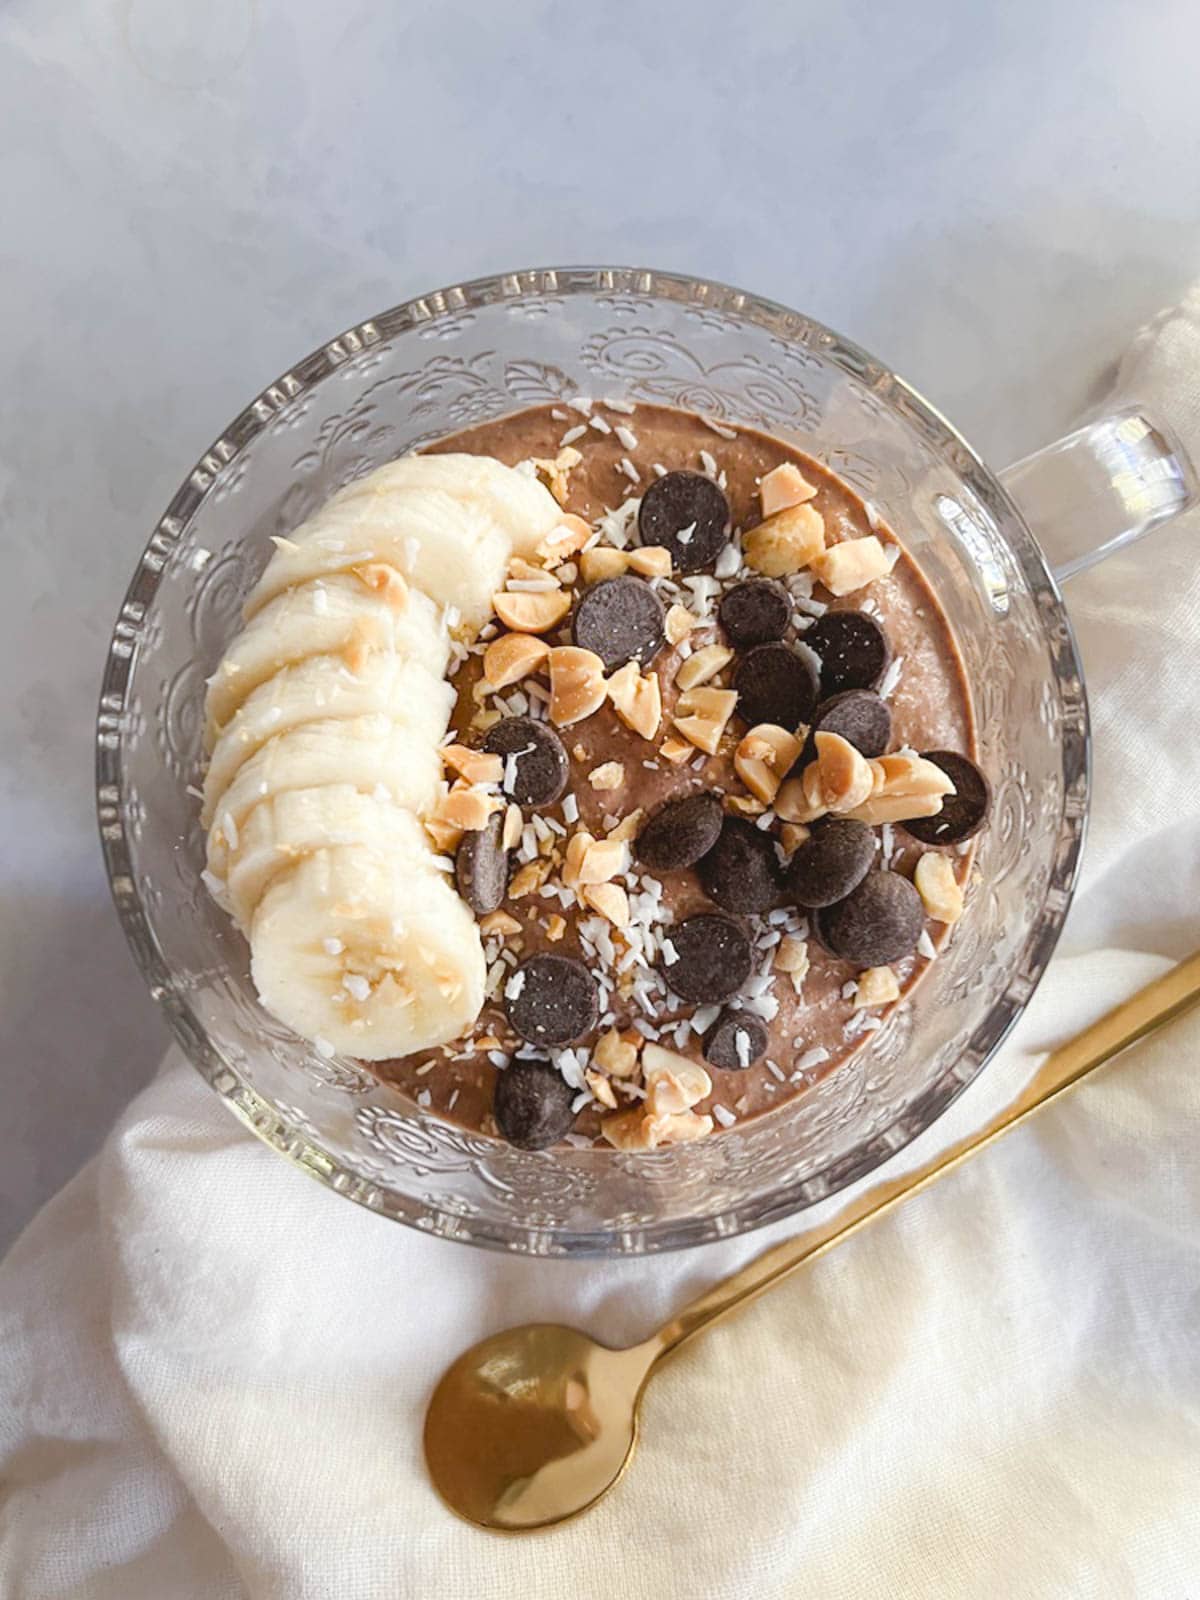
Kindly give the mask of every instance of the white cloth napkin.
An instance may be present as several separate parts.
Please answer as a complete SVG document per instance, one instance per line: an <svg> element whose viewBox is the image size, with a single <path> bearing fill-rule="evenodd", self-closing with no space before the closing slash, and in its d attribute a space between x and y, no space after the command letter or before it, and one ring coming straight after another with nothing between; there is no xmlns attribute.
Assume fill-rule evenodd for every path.
<svg viewBox="0 0 1200 1600"><path fill-rule="evenodd" d="M650 1388L639 1455L621 1488L581 1521L529 1539L505 1540L463 1526L438 1503L423 1476L419 1435L427 1393L450 1356L487 1332L532 1317L571 1319L612 1341L639 1336L686 1297L788 1230L652 1262L554 1263L487 1256L401 1229L322 1190L247 1135L178 1058L129 1109L99 1156L36 1220L0 1269L0 1588L4 1600L234 1600L395 1600L399 1597L758 1596L1197 1600L1200 1569L1200 1019L1155 1039L1099 1080L680 1355ZM1200 874L1200 577L1200 516L1196 514L1071 584L1069 599L1090 677L1097 744L1095 812L1084 880L1061 952L1009 1049L905 1160L983 1119L1027 1073L1031 1060L1196 945ZM1120 370L1114 398L1144 400L1200 448L1200 292L1141 334Z"/></svg>

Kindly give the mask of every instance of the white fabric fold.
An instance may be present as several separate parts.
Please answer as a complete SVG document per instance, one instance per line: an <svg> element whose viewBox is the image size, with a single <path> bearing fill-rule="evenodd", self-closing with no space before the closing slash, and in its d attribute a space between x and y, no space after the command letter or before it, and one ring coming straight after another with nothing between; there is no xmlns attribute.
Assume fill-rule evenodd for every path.
<svg viewBox="0 0 1200 1600"><path fill-rule="evenodd" d="M789 1230L785 1227L700 1252L643 1262L553 1263L486 1256L400 1229L327 1193L249 1137L176 1056L124 1115L97 1159L36 1219L0 1269L0 1595L5 1600L381 1600L404 1596L747 1597L1182 1600L1200 1590L1200 1018L1151 1040L1106 1074L679 1356L649 1390L638 1457L621 1488L581 1521L531 1539L501 1540L461 1525L436 1501L421 1470L420 1426L427 1393L450 1355L487 1332L526 1318L564 1318L611 1340L638 1337L685 1298ZM1071 584L1069 601L1088 671L1096 738L1095 805L1083 879L1058 958L1003 1055L903 1160L916 1161L1008 1099L1033 1059L1200 943L1200 695L1200 515L1194 513ZM1141 333L1118 371L1113 402L1143 401L1200 451L1200 293Z"/></svg>

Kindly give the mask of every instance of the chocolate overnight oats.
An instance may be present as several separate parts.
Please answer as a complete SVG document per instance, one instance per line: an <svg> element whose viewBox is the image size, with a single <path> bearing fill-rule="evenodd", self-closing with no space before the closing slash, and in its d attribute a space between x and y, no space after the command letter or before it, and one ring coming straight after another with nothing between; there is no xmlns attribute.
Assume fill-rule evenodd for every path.
<svg viewBox="0 0 1200 1600"><path fill-rule="evenodd" d="M278 548L246 605L247 622L210 684L204 820L209 827L208 883L248 936L253 977L264 1005L325 1053L353 1055L431 1112L531 1149L564 1140L636 1150L713 1135L775 1107L845 1061L918 979L959 916L990 794L974 758L970 699L953 639L934 594L891 531L844 481L779 439L664 407L582 400L527 410L456 435L351 484Z"/></svg>

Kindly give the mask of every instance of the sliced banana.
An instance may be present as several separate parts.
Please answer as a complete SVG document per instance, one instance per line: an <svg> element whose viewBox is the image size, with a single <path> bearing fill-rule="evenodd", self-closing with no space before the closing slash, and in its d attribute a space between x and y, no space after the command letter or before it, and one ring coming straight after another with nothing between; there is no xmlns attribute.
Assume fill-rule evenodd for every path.
<svg viewBox="0 0 1200 1600"><path fill-rule="evenodd" d="M445 676L453 645L487 621L513 555L531 556L563 514L537 478L482 456L405 457L347 487L280 546L246 603L246 628L230 647L210 684L206 704L206 747L212 753L203 802L211 889L249 934L254 982L267 1009L317 1045L373 1060L406 1054L455 1038L474 1020L484 997L484 956L475 920L440 867L419 819L435 805L443 777L439 749L455 698Z"/></svg>
<svg viewBox="0 0 1200 1600"><path fill-rule="evenodd" d="M319 1046L372 1061L398 1057L454 1039L476 1018L484 997L486 971L480 936L470 911L438 871L359 844L318 850L277 876L266 890L251 925L252 976L263 1004L274 1016Z"/></svg>
<svg viewBox="0 0 1200 1600"><path fill-rule="evenodd" d="M408 588L401 600L350 573L342 573L295 588L267 604L231 643L208 688L206 703L206 743L211 750L218 734L253 691L279 671L313 655L341 654L351 669L358 667L374 652L395 653L421 663L435 678L444 675L449 658L449 636L440 608L418 589Z"/></svg>
<svg viewBox="0 0 1200 1600"><path fill-rule="evenodd" d="M438 744L444 734L454 702L454 692L449 682L419 662L393 654L371 653L356 672L351 672L342 656L319 655L282 669L254 690L221 731L212 752L204 783L205 809L211 814L241 766L272 738L314 720L337 720L379 713L387 714L426 743Z"/></svg>
<svg viewBox="0 0 1200 1600"><path fill-rule="evenodd" d="M249 812L263 800L291 790L346 784L365 793L386 793L396 804L421 816L436 803L443 765L436 745L421 739L385 714L306 723L269 741L240 768L230 786L210 810L202 811L202 821L209 829L208 868L217 878L225 878L227 844L236 843Z"/></svg>
<svg viewBox="0 0 1200 1600"><path fill-rule="evenodd" d="M560 521L563 513L547 489L532 473L505 465L493 457L449 452L401 457L345 487L327 505L352 504L365 494L378 495L406 489L439 489L461 498L486 498L492 518L508 538L514 554L528 557L545 535Z"/></svg>
<svg viewBox="0 0 1200 1600"><path fill-rule="evenodd" d="M413 585L441 605L454 607L466 628L475 631L491 616L491 597L503 582L512 554L529 554L563 516L553 497L537 480L483 457L449 456L404 458L351 485L293 534L275 554L245 604L248 619L286 588L372 560L395 566Z"/></svg>
<svg viewBox="0 0 1200 1600"><path fill-rule="evenodd" d="M238 846L227 848L224 861L227 902L240 927L247 928L266 889L281 872L320 849L354 844L391 856L404 870L427 871L430 861L429 842L417 817L382 796L358 790L347 784L335 784L317 788L285 791L263 800L248 813L238 834Z"/></svg>

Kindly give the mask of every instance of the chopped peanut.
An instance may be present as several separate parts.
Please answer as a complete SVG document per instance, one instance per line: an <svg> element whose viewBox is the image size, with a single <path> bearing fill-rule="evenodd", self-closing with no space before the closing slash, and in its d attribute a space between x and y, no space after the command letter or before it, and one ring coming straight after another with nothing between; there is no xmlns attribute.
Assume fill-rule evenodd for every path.
<svg viewBox="0 0 1200 1600"><path fill-rule="evenodd" d="M618 715L625 724L647 740L652 740L658 732L662 714L661 691L658 678L653 672L641 673L636 660L631 660L611 675L607 683L607 693Z"/></svg>
<svg viewBox="0 0 1200 1600"><path fill-rule="evenodd" d="M762 815L768 808L763 802L752 796L731 795L726 797L726 804L733 811L741 815L755 817Z"/></svg>
<svg viewBox="0 0 1200 1600"><path fill-rule="evenodd" d="M873 796L847 814L853 819L875 826L938 815L942 808L942 797L934 795L916 796L901 795L889 796Z"/></svg>
<svg viewBox="0 0 1200 1600"><path fill-rule="evenodd" d="M794 463L785 462L763 476L760 487L760 501L763 518L768 518L778 512L813 499L819 490L808 482Z"/></svg>
<svg viewBox="0 0 1200 1600"><path fill-rule="evenodd" d="M693 1142L710 1134L714 1125L713 1118L707 1114L699 1115L689 1110L681 1113L649 1117L651 1142L650 1149L662 1144Z"/></svg>
<svg viewBox="0 0 1200 1600"><path fill-rule="evenodd" d="M519 921L506 911L499 909L484 916L479 922L480 932L486 936L498 936L505 939L521 933L522 927Z"/></svg>
<svg viewBox="0 0 1200 1600"><path fill-rule="evenodd" d="M608 546L595 546L582 552L579 565L582 577L585 583L590 584L619 575L627 569L628 557L624 551Z"/></svg>
<svg viewBox="0 0 1200 1600"><path fill-rule="evenodd" d="M604 702L607 690L601 658L593 652L573 646L560 646L550 650L549 659L551 694L549 713L550 721L558 726L570 726L593 714Z"/></svg>
<svg viewBox="0 0 1200 1600"><path fill-rule="evenodd" d="M961 917L964 906L963 890L956 877L953 864L948 856L934 851L926 851L918 860L914 875L914 882L927 914L932 918L945 924L954 924Z"/></svg>
<svg viewBox="0 0 1200 1600"><path fill-rule="evenodd" d="M782 510L767 518L747 534L743 542L745 558L748 565L767 576L780 577L792 574L817 561L825 549L825 519L811 505L801 504Z"/></svg>
<svg viewBox="0 0 1200 1600"><path fill-rule="evenodd" d="M582 838L589 841L584 845L579 860L576 879L577 883L582 886L605 883L628 870L629 854L626 841L613 839L611 835L599 842L584 834L575 834L571 839Z"/></svg>
<svg viewBox="0 0 1200 1600"><path fill-rule="evenodd" d="M503 775L503 759L499 756L454 743L441 748L440 753L443 763L469 783L499 783Z"/></svg>
<svg viewBox="0 0 1200 1600"><path fill-rule="evenodd" d="M780 841L785 851L790 855L803 843L810 837L810 829L802 824L793 822L784 822L780 829Z"/></svg>
<svg viewBox="0 0 1200 1600"><path fill-rule="evenodd" d="M456 849L462 838L464 832L463 828L435 816L424 819L423 827L437 850L445 853Z"/></svg>
<svg viewBox="0 0 1200 1600"><path fill-rule="evenodd" d="M691 1060L649 1040L642 1051L642 1070L647 1089L647 1105L654 1115L671 1115L689 1110L712 1094L712 1082L708 1072Z"/></svg>
<svg viewBox="0 0 1200 1600"><path fill-rule="evenodd" d="M594 836L581 828L571 836L567 843L562 878L564 885L569 888L576 888L580 882L579 875L585 853L595 842Z"/></svg>
<svg viewBox="0 0 1200 1600"><path fill-rule="evenodd" d="M593 532L585 520L573 514L566 514L559 523L538 545L536 555L548 566L557 566L570 556L582 551Z"/></svg>
<svg viewBox="0 0 1200 1600"><path fill-rule="evenodd" d="M654 1147L651 1141L649 1124L650 1120L640 1107L603 1119L601 1129L602 1136L619 1151L645 1151Z"/></svg>
<svg viewBox="0 0 1200 1600"><path fill-rule="evenodd" d="M676 729L696 747L711 755L716 753L722 735L736 704L737 696L734 691L717 689L705 686L687 691L679 696L672 721Z"/></svg>
<svg viewBox="0 0 1200 1600"><path fill-rule="evenodd" d="M566 930L566 921L559 913L554 913L547 920L545 925L546 937L552 942L559 942L563 937Z"/></svg>
<svg viewBox="0 0 1200 1600"><path fill-rule="evenodd" d="M697 621L696 617L686 608L678 604L674 604L668 609L665 620L665 634L669 643L676 645L693 630Z"/></svg>
<svg viewBox="0 0 1200 1600"><path fill-rule="evenodd" d="M807 797L804 779L798 777L785 780L775 798L773 808L777 816L786 823L800 825L811 823L826 813L826 808L822 802L812 804ZM815 768L811 766L805 770L805 776Z"/></svg>
<svg viewBox="0 0 1200 1600"><path fill-rule="evenodd" d="M544 885L551 871L552 863L548 858L537 858L520 867L510 881L507 892L510 899L518 899L537 891Z"/></svg>
<svg viewBox="0 0 1200 1600"><path fill-rule="evenodd" d="M942 796L955 793L955 786L947 773L935 763L920 756L897 754L882 757L871 764L878 770L878 778L873 792L877 794L932 795Z"/></svg>
<svg viewBox="0 0 1200 1600"><path fill-rule="evenodd" d="M517 592L501 591L493 594L493 609L505 626L515 632L534 634L543 633L554 627L566 617L571 607L571 596L566 590L559 589L548 592Z"/></svg>
<svg viewBox="0 0 1200 1600"><path fill-rule="evenodd" d="M685 741L677 739L672 735L668 735L660 746L659 753L662 757L673 764L678 765L692 755L694 747Z"/></svg>
<svg viewBox="0 0 1200 1600"><path fill-rule="evenodd" d="M820 581L836 596L840 597L859 589L890 571L891 564L880 540L874 534L858 539L850 540L834 545L818 559L813 561L813 568Z"/></svg>
<svg viewBox="0 0 1200 1600"><path fill-rule="evenodd" d="M838 734L819 732L815 736L821 798L830 811L841 813L850 811L870 798L873 786L873 773L866 760L856 748Z"/></svg>
<svg viewBox="0 0 1200 1600"><path fill-rule="evenodd" d="M733 659L733 651L728 647L713 643L700 648L681 662L675 673L675 682L680 689L685 691L699 686L709 681Z"/></svg>
<svg viewBox="0 0 1200 1600"><path fill-rule="evenodd" d="M409 591L405 578L393 567L383 562L371 562L354 567L352 571L364 585L378 593L397 611L403 609L407 604Z"/></svg>
<svg viewBox="0 0 1200 1600"><path fill-rule="evenodd" d="M604 917L616 928L628 927L630 918L630 909L626 889L610 881L598 884L581 886L580 897L583 902Z"/></svg>
<svg viewBox="0 0 1200 1600"><path fill-rule="evenodd" d="M618 823L605 837L611 842L626 842L632 840L637 834L644 814L642 808L637 808Z"/></svg>
<svg viewBox="0 0 1200 1600"><path fill-rule="evenodd" d="M434 812L434 818L465 831L478 831L485 827L491 815L504 807L505 802L497 797L469 784L457 782L439 800Z"/></svg>
<svg viewBox="0 0 1200 1600"><path fill-rule="evenodd" d="M347 668L355 676L361 675L372 650L381 644L381 640L378 629L366 618L359 618L352 627L350 637L341 652Z"/></svg>
<svg viewBox="0 0 1200 1600"><path fill-rule="evenodd" d="M810 958L806 941L790 935L780 940L775 952L774 965L777 969L788 974L791 980L794 992L798 995L802 992L804 980L809 970Z"/></svg>
<svg viewBox="0 0 1200 1600"><path fill-rule="evenodd" d="M782 727L767 723L751 728L739 744L734 756L734 767L740 779L756 798L768 806L772 803L785 776L801 752L802 740Z"/></svg>
<svg viewBox="0 0 1200 1600"><path fill-rule="evenodd" d="M609 761L594 769L589 776L589 783L596 791L605 792L615 790L621 787L625 779L624 767L620 762Z"/></svg>
<svg viewBox="0 0 1200 1600"><path fill-rule="evenodd" d="M859 975L853 1005L856 1010L885 1005L897 1000L900 995L900 986L895 972L888 966L868 968Z"/></svg>
<svg viewBox="0 0 1200 1600"><path fill-rule="evenodd" d="M560 581L555 575L544 568L532 564L520 556L513 556L509 563L506 582L511 586L514 582L523 585L529 585L534 591L550 591L561 587Z"/></svg>
<svg viewBox="0 0 1200 1600"><path fill-rule="evenodd" d="M612 1110L617 1107L617 1099L609 1080L600 1072L589 1070L584 1075L586 1084L597 1102Z"/></svg>
<svg viewBox="0 0 1200 1600"><path fill-rule="evenodd" d="M528 633L505 633L487 645L483 658L483 678L493 690L506 687L545 667L550 648L544 639Z"/></svg>
<svg viewBox="0 0 1200 1600"><path fill-rule="evenodd" d="M626 1078L634 1075L638 1067L638 1056L643 1037L634 1031L631 1038L610 1027L597 1041L592 1053L593 1062L606 1073L613 1077Z"/></svg>
<svg viewBox="0 0 1200 1600"><path fill-rule="evenodd" d="M946 794L954 792L953 784L946 773L934 763L914 755L890 755L871 762L873 785L871 795L850 813L855 819L874 825L890 822L899 822L939 814Z"/></svg>
<svg viewBox="0 0 1200 1600"><path fill-rule="evenodd" d="M506 809L502 830L501 843L503 849L508 850L514 849L520 838L524 823L523 814L520 806L514 803L509 803Z"/></svg>
<svg viewBox="0 0 1200 1600"><path fill-rule="evenodd" d="M569 493L569 474L583 459L581 452L572 447L563 447L553 459L533 458L532 464L538 476L545 484L560 505L564 505Z"/></svg>
<svg viewBox="0 0 1200 1600"><path fill-rule="evenodd" d="M635 573L647 577L669 577L672 569L670 553L664 546L643 546L630 551L628 555L628 568Z"/></svg>
<svg viewBox="0 0 1200 1600"><path fill-rule="evenodd" d="M689 1110L679 1114L658 1116L648 1115L640 1108L605 1118L601 1125L601 1133L615 1148L625 1151L650 1151L663 1144L694 1141L711 1133L714 1121L709 1115L699 1116Z"/></svg>

